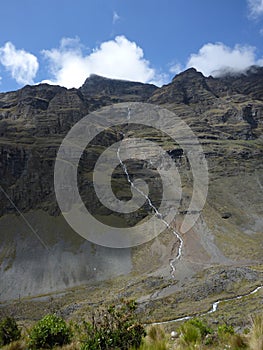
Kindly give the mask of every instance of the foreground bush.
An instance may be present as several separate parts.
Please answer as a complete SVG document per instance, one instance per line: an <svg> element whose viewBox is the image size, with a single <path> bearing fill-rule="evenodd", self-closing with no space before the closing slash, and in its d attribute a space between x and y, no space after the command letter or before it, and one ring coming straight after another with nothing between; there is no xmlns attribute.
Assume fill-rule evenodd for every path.
<svg viewBox="0 0 263 350"><path fill-rule="evenodd" d="M193 325L189 323L186 323L182 325L180 329L180 341L181 345L187 346L194 345L201 342L201 333L199 329Z"/></svg>
<svg viewBox="0 0 263 350"><path fill-rule="evenodd" d="M55 346L61 346L70 343L72 337L72 333L69 327L63 319L55 315L47 315L38 322L35 325L32 329L29 335L29 349L53 348Z"/></svg>
<svg viewBox="0 0 263 350"><path fill-rule="evenodd" d="M139 322L136 310L136 303L132 301L128 301L118 306L113 305L105 311L98 312L93 315L91 322L86 322L82 325L76 324L74 338L70 327L66 323L63 319L54 315L48 315L35 324L28 336L24 335L20 338L21 333L14 319L12 318L6 318L0 322L1 350L18 350L41 349L69 350L173 350L263 350L263 315L254 315L251 319L251 327L244 330L243 333L236 333L232 325L223 324L212 330L202 319L196 318L186 321L177 329L176 336L168 335L161 326L152 326L147 329L147 336L143 325Z"/></svg>
<svg viewBox="0 0 263 350"><path fill-rule="evenodd" d="M106 310L93 316L92 323L84 322L84 329L85 335L82 341L81 350L103 350L114 349L127 350L133 347L137 349L142 342L142 339L146 334L144 327L138 320L135 312L136 308L136 303L133 301L126 301L120 307L113 305Z"/></svg>
<svg viewBox="0 0 263 350"><path fill-rule="evenodd" d="M8 344L14 341L19 340L21 336L21 332L14 318L10 317L5 317L0 323L0 346L3 346Z"/></svg>
<svg viewBox="0 0 263 350"><path fill-rule="evenodd" d="M203 340L203 342L207 342L205 341L207 335L212 334L212 329L207 326L203 321L197 318L195 318L185 322L179 329L180 339L180 344L183 346L187 347L191 345L193 345L200 344Z"/></svg>

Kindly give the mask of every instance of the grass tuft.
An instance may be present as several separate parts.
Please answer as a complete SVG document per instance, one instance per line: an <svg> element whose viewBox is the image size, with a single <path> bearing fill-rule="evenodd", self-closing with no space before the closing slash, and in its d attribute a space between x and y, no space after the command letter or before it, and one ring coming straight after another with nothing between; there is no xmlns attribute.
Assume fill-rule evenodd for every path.
<svg viewBox="0 0 263 350"><path fill-rule="evenodd" d="M252 350L263 350L263 315L257 314L251 317L251 327L250 331L248 335L248 341L249 349Z"/></svg>

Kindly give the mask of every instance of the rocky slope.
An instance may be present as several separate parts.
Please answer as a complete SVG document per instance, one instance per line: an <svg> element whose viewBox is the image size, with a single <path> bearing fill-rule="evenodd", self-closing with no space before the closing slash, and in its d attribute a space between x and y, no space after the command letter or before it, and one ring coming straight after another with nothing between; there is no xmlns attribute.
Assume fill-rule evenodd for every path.
<svg viewBox="0 0 263 350"><path fill-rule="evenodd" d="M238 282L233 272L233 266L262 266L262 229L263 225L262 208L262 195L263 177L262 173L263 83L263 68L253 67L244 74L219 78L205 77L194 69L190 69L176 76L170 84L159 88L152 85L107 79L92 74L80 89L68 89L50 85L26 86L18 91L0 94L0 281L0 301L24 296L41 294L123 276L124 281L141 279L141 286L133 290L135 296L148 295L162 287L164 297L183 288L196 277L201 286L204 281L200 276L206 268L224 265L225 270L230 269L233 283L259 283L262 275L253 272L253 281L240 278ZM175 236L168 230L152 241L138 247L120 250L98 246L83 239L70 228L61 215L54 193L53 178L55 157L62 140L73 125L83 117L93 111L120 102L143 102L161 106L170 110L185 121L196 134L204 150L209 168L209 191L206 204L196 225L183 236L185 242L183 256L177 266L176 281L171 281L169 261L175 254L178 247ZM188 207L192 192L192 178L187 155L183 154L176 144L151 130L142 131L136 127L128 132L130 136L143 136L160 144L175 161L181 176L183 195L179 212L174 223L178 230ZM119 141L123 130L113 129L97 138L87 156L88 162L80 162L79 188L83 189L91 186L90 174L101 147L107 147L114 142ZM96 200L94 191L82 191L83 199L89 209L106 222L114 219L122 227L144 219L148 213L146 208L135 217L118 216L117 219ZM130 163L129 171L134 175L144 168L146 178L153 178L154 189L150 197L158 204L160 189L155 182L156 172L140 163ZM114 191L120 196L127 197L127 191L123 194L122 188L127 186L127 180L119 167L115 175ZM149 278L157 281L156 286L144 287ZM176 283L174 287L166 293L165 284ZM204 297L204 289L198 287L200 298ZM217 292L211 286L209 295Z"/></svg>

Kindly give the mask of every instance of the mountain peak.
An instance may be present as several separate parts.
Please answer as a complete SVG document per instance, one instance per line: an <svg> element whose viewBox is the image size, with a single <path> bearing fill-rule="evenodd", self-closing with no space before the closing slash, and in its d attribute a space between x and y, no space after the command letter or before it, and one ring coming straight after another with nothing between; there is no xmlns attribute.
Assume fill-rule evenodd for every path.
<svg viewBox="0 0 263 350"><path fill-rule="evenodd" d="M204 77L202 73L198 71L193 67L191 67L184 71L179 73L180 74L175 75L175 76L172 80L172 82L177 79L180 78L189 78Z"/></svg>
<svg viewBox="0 0 263 350"><path fill-rule="evenodd" d="M83 85L81 86L84 86L92 84L104 83L107 84L118 83L123 84L121 83L135 84L144 84L140 82L139 82L122 79L112 78L105 77L97 74L92 73L85 81Z"/></svg>
<svg viewBox="0 0 263 350"><path fill-rule="evenodd" d="M158 89L155 85L149 84L144 84L144 83L125 80L121 80L108 78L95 74L91 74L85 81L80 90L82 94L88 98L98 96L108 96L113 102L117 102L124 101L128 99L134 101L142 102L148 99L152 95L154 91Z"/></svg>
<svg viewBox="0 0 263 350"><path fill-rule="evenodd" d="M114 80L116 79L112 79L96 74L92 73L85 81L83 85L85 85L85 84L90 82L91 81L109 81Z"/></svg>

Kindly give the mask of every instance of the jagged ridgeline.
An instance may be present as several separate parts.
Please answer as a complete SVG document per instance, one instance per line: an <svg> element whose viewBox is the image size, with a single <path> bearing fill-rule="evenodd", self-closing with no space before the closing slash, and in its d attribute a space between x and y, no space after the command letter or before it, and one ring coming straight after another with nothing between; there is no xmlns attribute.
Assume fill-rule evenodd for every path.
<svg viewBox="0 0 263 350"><path fill-rule="evenodd" d="M78 90L43 84L36 86L26 86L18 91L0 93L0 301L64 290L74 286L87 285L106 280L131 281L136 280L141 287L131 289L137 298L155 291L161 299L159 289L163 289L163 298L174 293L173 289L167 291L165 286L172 283L182 293L190 280L202 285L211 272L216 280L222 272L221 265L230 279L215 290L211 285L206 291L206 296L222 292L227 288L250 287L262 282L261 269L251 271L252 267L262 265L262 230L263 226L262 207L263 175L262 171L263 87L263 68L253 67L241 75L227 75L220 78L205 77L194 69L190 69L176 76L171 83L160 88L153 85L108 79L92 74ZM176 266L175 280L171 279L169 260L177 254L178 242L175 236L167 229L155 239L138 247L122 249L105 248L87 241L73 231L64 219L57 204L54 189L54 165L59 146L71 127L85 116L103 107L123 102L142 102L160 106L169 110L188 124L196 135L203 148L208 164L209 176L209 190L206 204L195 226L183 236L184 242L183 256ZM180 233L180 226L187 211L192 195L193 180L190 164L186 154L176 142L158 130L134 125L123 124L106 130L95 137L82 154L78 170L78 186L83 201L90 212L103 223L122 228L134 226L154 214L147 202L134 214L115 213L103 206L97 198L92 183L92 175L96 161L105 149L114 143L122 140L123 136L141 138L157 143L174 161L180 175L182 186L182 199L173 225ZM149 196L157 209L160 204L162 192L162 185L157 169L146 161L129 160L125 163L132 179L141 178L148 182ZM127 200L131 198L131 189L121 165L114 170L111 183L113 192L118 199ZM204 298L204 288L196 288L195 295ZM235 266L239 266L238 274L234 274Z"/></svg>

